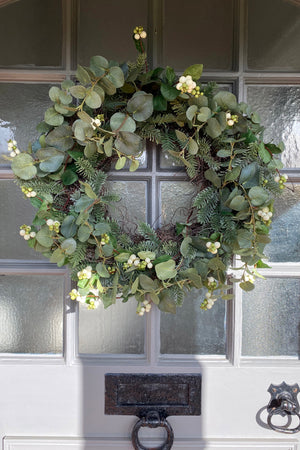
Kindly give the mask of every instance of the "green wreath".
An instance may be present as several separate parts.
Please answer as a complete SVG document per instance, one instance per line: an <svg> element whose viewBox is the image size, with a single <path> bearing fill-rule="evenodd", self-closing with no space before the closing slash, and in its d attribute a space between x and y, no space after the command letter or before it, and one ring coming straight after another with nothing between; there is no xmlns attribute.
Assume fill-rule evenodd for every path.
<svg viewBox="0 0 300 450"><path fill-rule="evenodd" d="M171 67L149 70L142 41L147 35L142 27L136 27L132 36L139 52L136 63L119 64L100 56L92 56L89 67L78 66L76 74L77 83L66 79L59 87L51 87L49 95L54 105L45 112L44 120L36 127L41 137L25 151L20 152L15 141L8 142L12 170L24 194L38 210L31 226L21 225L20 233L32 248L41 253L59 266L68 265L72 270L72 279L78 282L69 296L93 309L102 302L105 308L118 301L126 302L133 296L137 302L137 314L142 315L156 305L163 311L176 313L176 307L182 305L186 292L193 288L207 290L200 308L209 310L218 298L231 299L232 284L228 282L227 271L234 256L238 256L241 263L239 276L230 278L246 291L253 290L258 267L268 267L262 260L265 245L270 241L269 232L273 210L273 199L284 187L286 177L279 174L282 164L276 156L282 152L282 146L263 142L263 128L259 123L259 116L245 103L238 103L234 94L221 90L212 82L201 84L202 64L189 66L179 79ZM127 232L108 214L109 207L121 199L108 191L105 184L108 171L113 167L119 171L129 161L129 171L137 170L146 139L155 142L161 151L167 153L184 165L187 176L197 191L192 208L184 223L170 224L160 229L153 229L149 224L141 223L135 235Z"/></svg>

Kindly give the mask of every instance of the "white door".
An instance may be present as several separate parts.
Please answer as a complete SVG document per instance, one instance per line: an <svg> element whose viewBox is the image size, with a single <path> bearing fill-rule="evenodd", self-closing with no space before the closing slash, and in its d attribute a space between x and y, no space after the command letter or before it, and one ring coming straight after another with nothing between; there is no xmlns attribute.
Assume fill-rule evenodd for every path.
<svg viewBox="0 0 300 450"><path fill-rule="evenodd" d="M68 274L64 268L58 269L32 252L18 236L19 226L30 221L33 212L12 180L12 174L2 159L0 173L0 436L4 450L46 450L131 449L130 435L136 416L104 415L104 378L107 373L141 373L202 374L202 416L173 416L168 419L174 430L174 449L260 449L300 450L300 434L277 433L266 426L266 407L270 398L269 384L300 383L299 347L300 317L300 186L300 135L300 62L299 57L300 9L298 0L125 0L0 0L0 149L5 152L7 139L15 138L22 147L35 136L35 127L49 102L48 91L50 85L72 76L77 63L87 64L91 55L98 54L119 60L134 58L135 52L129 37L134 26L142 24L149 30L148 50L151 63L173 66L179 73L190 64L203 62L205 67L204 80L213 79L251 104L261 115L269 139L284 140L287 148L284 160L291 181L277 205L277 212L273 222L273 241L268 250L272 267L266 274L266 281L259 281L254 292L244 296L237 288L234 301L216 304L212 310L204 312L199 309L199 297L196 293L173 317L154 310L144 318L134 316L134 304L115 306L106 311L77 310L67 297L70 287ZM124 172L113 174L112 181L115 189L122 192L124 209L118 212L124 217L130 216L153 223L159 218L168 222L178 216L190 195L190 187L177 167L153 148L149 148L140 169L134 175ZM161 429L142 432L145 446L159 445L164 437ZM139 208L131 209L131 191L140 192Z"/></svg>

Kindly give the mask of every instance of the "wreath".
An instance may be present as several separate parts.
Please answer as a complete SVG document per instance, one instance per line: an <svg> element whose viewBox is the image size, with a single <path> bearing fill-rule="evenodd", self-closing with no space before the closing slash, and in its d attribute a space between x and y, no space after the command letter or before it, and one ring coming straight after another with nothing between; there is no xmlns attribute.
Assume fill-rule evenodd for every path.
<svg viewBox="0 0 300 450"><path fill-rule="evenodd" d="M240 262L238 275L229 279L247 291L253 290L259 267L268 267L262 260L265 245L270 242L269 232L272 219L274 199L284 187L287 178L278 172L283 166L278 157L284 146L263 142L263 128L260 124L258 115L245 103L238 103L234 94L220 89L212 82L201 84L202 64L189 66L179 78L171 67L149 70L143 44L146 34L142 27L135 27L133 37L138 53L137 62L120 64L100 56L92 56L89 67L77 66L76 81L64 80L60 87L52 86L48 93L54 105L46 110L43 121L36 126L41 137L24 151L20 151L15 141L8 141L9 159L18 185L34 207L38 209L31 226L21 225L20 233L30 246L59 266L68 265L77 284L69 296L93 309L102 302L105 308L118 301L127 302L131 297L135 298L139 316L149 311L154 303L160 310L175 313L177 306L181 306L187 290L205 288L201 309L210 309L218 298L228 300L232 298L227 272L235 255ZM139 169L139 160L147 140L154 142L161 152L165 152L183 165L187 176L197 192L185 221L155 229L146 223L140 223L135 233L127 230L111 218L110 210L113 204L122 200L107 189L106 180L111 167L120 170L129 165L129 172Z"/></svg>

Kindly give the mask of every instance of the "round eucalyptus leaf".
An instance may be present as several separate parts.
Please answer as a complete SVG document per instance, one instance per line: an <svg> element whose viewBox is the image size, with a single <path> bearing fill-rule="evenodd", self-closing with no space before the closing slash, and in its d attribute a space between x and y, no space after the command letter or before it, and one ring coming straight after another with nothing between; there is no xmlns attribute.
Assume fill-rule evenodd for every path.
<svg viewBox="0 0 300 450"><path fill-rule="evenodd" d="M112 130L113 131L117 130L119 131L123 131L134 132L136 129L136 124L134 120L129 116L119 112L112 115L110 121L110 126Z"/></svg>
<svg viewBox="0 0 300 450"><path fill-rule="evenodd" d="M152 94L148 94L142 91L137 91L127 103L127 111L132 114L134 119L137 121L144 121L148 119L152 115L153 111L153 98Z"/></svg>
<svg viewBox="0 0 300 450"><path fill-rule="evenodd" d="M95 109L99 108L100 107L102 102L100 97L95 91L91 91L86 97L85 99L86 103L90 108Z"/></svg>
<svg viewBox="0 0 300 450"><path fill-rule="evenodd" d="M37 151L36 155L40 162L39 164L39 168L44 172L56 172L60 167L63 162L65 157L64 153L63 153L55 148L51 147L47 147L41 149Z"/></svg>
<svg viewBox="0 0 300 450"><path fill-rule="evenodd" d="M121 68L116 66L117 67L111 67L108 72L107 77L114 85L117 88L119 88L123 86L124 84L124 76L123 72Z"/></svg>
<svg viewBox="0 0 300 450"><path fill-rule="evenodd" d="M66 125L62 125L58 127L53 129L46 137L46 144L52 147L54 147L60 150L64 151L68 150L73 147L74 141L72 135L72 129L70 126Z"/></svg>
<svg viewBox="0 0 300 450"><path fill-rule="evenodd" d="M57 126L62 125L64 121L64 117L56 111L54 107L51 107L47 109L44 116L44 119L46 123L53 126Z"/></svg>
<svg viewBox="0 0 300 450"><path fill-rule="evenodd" d="M34 178L37 173L37 168L35 167L33 158L29 155L29 154L21 153L20 154L14 157L12 162L11 167L15 175L24 180L28 180Z"/></svg>
<svg viewBox="0 0 300 450"><path fill-rule="evenodd" d="M73 97L77 99L83 99L85 97L86 93L86 88L84 86L80 85L71 86L69 90Z"/></svg>

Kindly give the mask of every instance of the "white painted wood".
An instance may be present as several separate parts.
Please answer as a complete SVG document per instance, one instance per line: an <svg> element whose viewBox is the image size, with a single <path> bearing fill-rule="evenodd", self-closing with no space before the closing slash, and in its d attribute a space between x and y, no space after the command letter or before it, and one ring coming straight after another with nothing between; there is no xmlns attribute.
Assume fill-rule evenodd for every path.
<svg viewBox="0 0 300 450"><path fill-rule="evenodd" d="M13 437L5 437L3 450L59 450L63 449L74 450L104 449L117 450L132 450L130 440L113 439L73 438L55 438L43 437L39 438ZM272 440L251 440L241 439L235 440L227 439L221 440L212 439L208 442L203 440L190 439L183 442L178 439L172 448L175 450L203 449L218 450L239 449L256 450L297 450L297 443L292 439L281 440L280 442ZM153 440L144 443L144 445L158 446L161 442Z"/></svg>

